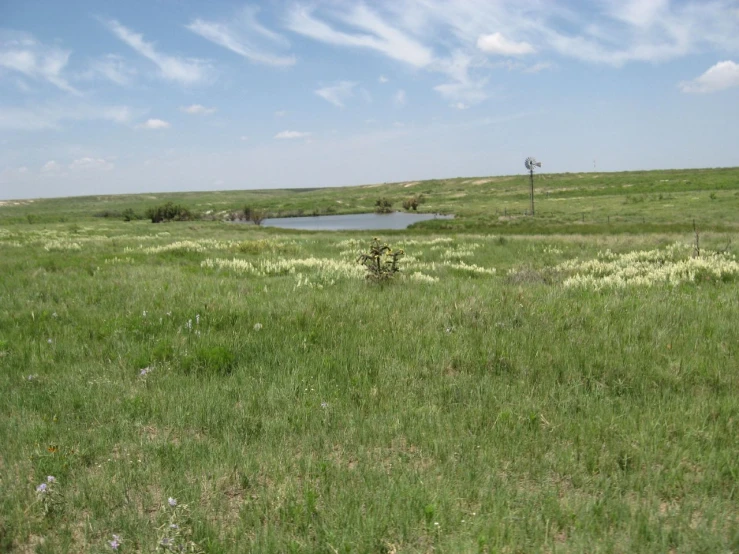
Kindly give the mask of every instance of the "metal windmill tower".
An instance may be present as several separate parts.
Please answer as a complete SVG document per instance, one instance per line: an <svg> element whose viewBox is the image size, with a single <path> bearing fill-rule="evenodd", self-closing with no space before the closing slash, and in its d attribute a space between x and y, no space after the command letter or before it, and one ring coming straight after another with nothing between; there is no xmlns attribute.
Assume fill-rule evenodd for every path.
<svg viewBox="0 0 739 554"><path fill-rule="evenodd" d="M525 161L525 165L526 169L530 171L530 193L531 211L531 215L534 216L534 167L541 167L542 163L537 161L532 157L527 157Z"/></svg>

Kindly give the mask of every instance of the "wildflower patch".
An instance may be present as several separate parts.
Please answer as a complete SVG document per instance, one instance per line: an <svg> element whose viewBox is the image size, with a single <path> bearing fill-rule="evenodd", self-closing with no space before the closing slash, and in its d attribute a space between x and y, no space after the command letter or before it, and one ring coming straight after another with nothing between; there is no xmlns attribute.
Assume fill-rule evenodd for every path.
<svg viewBox="0 0 739 554"><path fill-rule="evenodd" d="M730 281L739 276L739 265L734 256L724 253L705 251L699 256L691 256L692 247L677 243L665 249L658 249L646 251L636 251L618 255L608 250L598 254L597 259L583 261L576 259L559 264L555 269L569 276L563 282L565 287L578 288L587 288L595 290L606 288L637 286L652 286L665 283L672 285L703 280Z"/></svg>

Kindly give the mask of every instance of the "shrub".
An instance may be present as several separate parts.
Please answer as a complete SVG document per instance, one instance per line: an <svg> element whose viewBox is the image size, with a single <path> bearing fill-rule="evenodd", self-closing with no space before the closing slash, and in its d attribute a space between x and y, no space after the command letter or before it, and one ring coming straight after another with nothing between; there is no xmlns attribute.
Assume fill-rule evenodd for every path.
<svg viewBox="0 0 739 554"><path fill-rule="evenodd" d="M126 209L122 212L123 220L127 222L143 219L143 217L139 214L135 212L132 208L127 208L129 209Z"/></svg>
<svg viewBox="0 0 739 554"><path fill-rule="evenodd" d="M375 213L392 213L392 202L385 197L382 197L376 201L375 206Z"/></svg>
<svg viewBox="0 0 739 554"><path fill-rule="evenodd" d="M112 210L103 210L103 211L95 213L93 217L108 218L116 218L121 217L122 214L120 212Z"/></svg>
<svg viewBox="0 0 739 554"><path fill-rule="evenodd" d="M183 206L174 204L172 202L168 202L160 206L148 209L146 213L147 218L151 219L152 223L175 221L187 221L195 219L193 213L187 208Z"/></svg>
<svg viewBox="0 0 739 554"><path fill-rule="evenodd" d="M366 267L367 273L366 278L374 282L384 282L392 279L400 270L398 265L398 261L404 254L403 249L394 250L387 244L382 244L378 238L374 238L367 253L362 253L359 257L357 261Z"/></svg>
<svg viewBox="0 0 739 554"><path fill-rule="evenodd" d="M407 198L403 201L402 205L405 210L412 210L416 211L419 205L425 202L425 198L422 194L418 194Z"/></svg>

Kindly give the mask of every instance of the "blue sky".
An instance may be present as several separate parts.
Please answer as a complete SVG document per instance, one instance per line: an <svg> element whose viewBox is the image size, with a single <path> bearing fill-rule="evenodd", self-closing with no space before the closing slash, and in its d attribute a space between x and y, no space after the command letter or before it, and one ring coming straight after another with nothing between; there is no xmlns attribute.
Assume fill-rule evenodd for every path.
<svg viewBox="0 0 739 554"><path fill-rule="evenodd" d="M109 0L0 1L0 199L132 192L329 186L448 177L524 173L524 157L536 155L547 172L729 166L739 165L739 0L517 0L271 1L255 2L168 0L129 1Z"/></svg>

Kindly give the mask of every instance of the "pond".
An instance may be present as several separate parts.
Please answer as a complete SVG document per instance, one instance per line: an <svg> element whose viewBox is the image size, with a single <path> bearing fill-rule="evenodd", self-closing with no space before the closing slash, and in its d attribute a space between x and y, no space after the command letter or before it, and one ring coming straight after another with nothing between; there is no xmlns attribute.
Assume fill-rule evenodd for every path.
<svg viewBox="0 0 739 554"><path fill-rule="evenodd" d="M454 215L445 215L422 213L393 212L389 214L366 213L358 214L334 215L302 217L276 218L268 218L263 221L261 225L266 226L303 230L392 230L405 229L413 223L433 219L452 219Z"/></svg>

